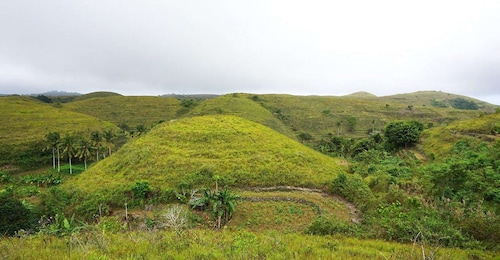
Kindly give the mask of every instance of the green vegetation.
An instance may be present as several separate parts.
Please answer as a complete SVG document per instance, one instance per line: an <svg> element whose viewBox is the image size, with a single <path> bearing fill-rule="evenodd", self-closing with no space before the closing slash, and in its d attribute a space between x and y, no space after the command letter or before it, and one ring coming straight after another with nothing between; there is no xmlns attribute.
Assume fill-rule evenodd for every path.
<svg viewBox="0 0 500 260"><path fill-rule="evenodd" d="M89 133L96 130L103 131L105 130L118 131L118 128L109 122L105 122L89 116L56 108L48 104L40 102L31 98L14 96L10 97L0 97L0 105L2 112L0 119L0 165L10 165L14 167L29 168L39 167L50 162L52 150L46 150L45 135L51 132L57 132L62 134Z"/></svg>
<svg viewBox="0 0 500 260"><path fill-rule="evenodd" d="M91 98L75 101L70 103L64 104L63 109L89 115L100 119L106 121L112 122L127 131L133 129L138 125L142 125L149 128L159 122L172 120L176 118L178 110L182 108L180 100L173 98L152 97L144 96L123 96L114 95L106 97L99 97Z"/></svg>
<svg viewBox="0 0 500 260"><path fill-rule="evenodd" d="M343 97L300 97L284 95L259 95L238 93L201 100L196 98L125 97L110 93L93 93L77 101L61 104L45 98L5 97L2 122L12 123L16 132L5 125L1 130L0 161L0 233L16 236L0 240L0 258L153 258L159 255L176 258L272 258L477 259L498 258L500 239L500 113L484 102L440 92L419 92L388 97L377 97L363 92ZM19 166L36 170L22 171ZM51 114L70 117L62 119Z"/></svg>
<svg viewBox="0 0 500 260"><path fill-rule="evenodd" d="M139 232L107 232L98 229L94 231L74 234L70 236L56 237L41 235L32 238L16 237L0 240L0 253L3 258L24 259L28 258L45 259L79 259L83 258L98 259L116 258L125 259L154 259L159 257L177 259L258 259L263 258L280 259L421 259L425 257L433 259L495 259L499 254L474 250L447 249L426 244L402 244L372 240L364 240L333 236L313 236L294 233L284 234L274 231L269 231L261 233L254 233L243 230L226 231L218 232L207 230L191 230L180 233L173 231Z"/></svg>

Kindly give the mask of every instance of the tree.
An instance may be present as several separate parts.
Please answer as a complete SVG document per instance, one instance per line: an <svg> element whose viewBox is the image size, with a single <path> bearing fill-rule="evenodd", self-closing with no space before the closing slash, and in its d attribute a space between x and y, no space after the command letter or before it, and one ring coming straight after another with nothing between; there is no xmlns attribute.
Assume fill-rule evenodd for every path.
<svg viewBox="0 0 500 260"><path fill-rule="evenodd" d="M103 135L104 137L105 143L108 149L108 154L110 157L112 153L112 149L114 145L113 142L114 137L115 139L115 135L112 130L106 130Z"/></svg>
<svg viewBox="0 0 500 260"><path fill-rule="evenodd" d="M63 139L62 144L63 148L64 148L63 152L68 158L70 173L71 175L72 173L72 159L75 154L75 136L67 134Z"/></svg>
<svg viewBox="0 0 500 260"><path fill-rule="evenodd" d="M53 168L56 169L56 162L55 155L57 151L57 160L58 170L56 171L60 172L60 150L59 152L60 144L61 140L60 135L58 132L50 132L45 136L48 142L48 146L47 149L52 149Z"/></svg>
<svg viewBox="0 0 500 260"><path fill-rule="evenodd" d="M420 122L416 121L396 121L392 122L385 126L384 134L387 143L390 148L407 148L413 145L419 141L422 132L424 128Z"/></svg>
<svg viewBox="0 0 500 260"><path fill-rule="evenodd" d="M96 151L96 161L99 161L99 150L101 149L102 145L102 141L103 139L100 132L98 131L93 131L91 134L91 141L93 146Z"/></svg>
<svg viewBox="0 0 500 260"><path fill-rule="evenodd" d="M23 229L29 229L34 227L36 222L35 217L28 208L25 207L20 201L9 196L0 194L0 235L14 235L16 231Z"/></svg>
<svg viewBox="0 0 500 260"><path fill-rule="evenodd" d="M91 155L91 150L90 152L91 146L90 142L86 139L85 138L81 138L78 143L78 148L76 153L75 156L79 158L84 160L84 166L86 171L87 167L87 157L88 159Z"/></svg>
<svg viewBox="0 0 500 260"><path fill-rule="evenodd" d="M230 221L236 209L236 203L240 196L232 193L229 189L225 188L225 189L218 191L219 190L214 191L208 189L204 191L204 196L195 200L190 204L194 207L207 208L212 210L211 215L215 222L214 227L219 229Z"/></svg>
<svg viewBox="0 0 500 260"><path fill-rule="evenodd" d="M346 117L348 131L351 132L353 132L355 130L357 123L357 118L351 115Z"/></svg>

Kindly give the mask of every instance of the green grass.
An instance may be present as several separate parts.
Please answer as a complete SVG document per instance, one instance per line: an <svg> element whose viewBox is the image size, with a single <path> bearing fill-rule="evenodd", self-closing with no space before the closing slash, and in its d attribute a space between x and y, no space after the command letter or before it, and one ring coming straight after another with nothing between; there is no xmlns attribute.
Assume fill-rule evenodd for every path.
<svg viewBox="0 0 500 260"><path fill-rule="evenodd" d="M91 98L69 103L63 105L64 109L90 115L103 120L115 123L116 125L125 124L132 128L140 124L148 127L161 121L167 121L177 117L177 112L182 108L181 103L178 99L172 98L167 98L148 96L120 96L114 95L112 96Z"/></svg>
<svg viewBox="0 0 500 260"><path fill-rule="evenodd" d="M218 176L220 185L227 185L231 187L254 187L284 185L311 187L322 187L346 169L339 161L308 148L262 125L234 116L202 116L164 123L154 128L146 135L127 144L112 156L94 165L81 175L75 177L72 182L63 184L64 189L72 192L81 191L84 195L97 192L106 194L118 190L130 190L137 180L147 180L154 189L176 188L181 183L189 184L195 187L212 187L215 183L214 176Z"/></svg>
<svg viewBox="0 0 500 260"><path fill-rule="evenodd" d="M459 95L438 91L418 91L418 92L379 97L379 100L394 103L399 103L404 105L425 106L433 106L431 101L434 100L438 101L448 106L448 107L452 107L450 101L457 98L462 98L469 101L472 101L477 104L479 109L483 111L490 112L494 112L498 106L490 104L486 102L476 99L465 96Z"/></svg>
<svg viewBox="0 0 500 260"><path fill-rule="evenodd" d="M228 226L232 228L244 228L254 231L277 230L284 232L304 232L307 227L316 219L320 216L327 218L334 218L341 222L350 223L355 214L347 205L345 201L336 198L323 193L303 191L259 191L237 190L236 193L247 199L239 202L234 216ZM255 201L248 201L252 199Z"/></svg>
<svg viewBox="0 0 500 260"><path fill-rule="evenodd" d="M91 131L98 130L102 131L106 129L117 130L119 129L111 123L103 121L94 117L70 111L55 107L49 104L43 103L28 97L8 96L10 97L0 97L0 142L2 146L7 145L26 145L31 142L40 141L44 140L47 133L52 132L58 132L63 136L65 134L85 132L90 133Z"/></svg>
<svg viewBox="0 0 500 260"><path fill-rule="evenodd" d="M257 95L259 104L271 111L287 125L297 135L303 132L309 133L316 139L320 139L329 133L339 134L350 137L366 137L371 130L383 130L386 124L395 120L417 120L426 125L430 123L434 125L444 125L454 121L475 117L479 115L482 111L459 110L451 108L438 108L422 104L407 104L403 102L399 102L386 98L360 98L356 96L333 97L325 96L302 96L280 95ZM355 118L355 124L354 129L349 129L349 117ZM408 109L408 105L413 105L412 110ZM252 94L247 96L252 99Z"/></svg>
<svg viewBox="0 0 500 260"><path fill-rule="evenodd" d="M261 106L258 102L252 101L247 94L231 94L222 96L206 100L196 107L189 113L185 116L215 115L220 114L238 116L269 127L287 136L295 138L293 132L277 118L273 114L272 112Z"/></svg>
<svg viewBox="0 0 500 260"><path fill-rule="evenodd" d="M438 157L442 157L450 151L456 142L462 139L478 139L489 142L493 142L500 139L498 132L500 129L500 113L495 113L493 114L485 115L472 119L458 121L445 126L432 128L425 131L422 136L422 147L428 155L432 153Z"/></svg>
<svg viewBox="0 0 500 260"><path fill-rule="evenodd" d="M436 247L426 244L402 244L372 240L363 240L351 238L326 236L314 236L295 233L283 234L276 231L271 231L255 233L242 230L226 230L222 231L200 230L185 230L180 233L172 231L142 232L124 232L112 233L96 230L77 233L64 237L58 237L41 234L30 237L13 237L0 240L0 257L4 259L423 259L423 255L431 259L494 259L500 257L499 253Z"/></svg>

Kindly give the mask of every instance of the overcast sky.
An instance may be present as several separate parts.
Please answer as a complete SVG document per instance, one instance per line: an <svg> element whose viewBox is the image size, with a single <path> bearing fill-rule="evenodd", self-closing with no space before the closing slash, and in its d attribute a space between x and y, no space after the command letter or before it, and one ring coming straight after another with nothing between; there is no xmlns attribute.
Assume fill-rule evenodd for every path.
<svg viewBox="0 0 500 260"><path fill-rule="evenodd" d="M423 90L435 90L471 96L500 105L500 0L474 0L468 1L452 0L387 1L359 0L344 1L238 0L87 0L83 1L51 0L0 0L0 94L27 94L57 90L84 93L96 91L112 91L127 95L148 95L202 93L226 94L236 92L259 93L284 93L300 95L343 95L359 91L366 91L379 96Z"/></svg>

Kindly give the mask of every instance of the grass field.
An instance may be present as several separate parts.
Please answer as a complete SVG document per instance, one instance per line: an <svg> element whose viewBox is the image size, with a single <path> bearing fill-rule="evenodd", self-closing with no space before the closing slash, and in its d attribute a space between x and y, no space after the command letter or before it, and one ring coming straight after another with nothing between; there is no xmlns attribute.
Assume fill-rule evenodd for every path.
<svg viewBox="0 0 500 260"><path fill-rule="evenodd" d="M474 250L465 250L449 248L440 248L425 244L402 244L372 240L364 240L334 236L316 236L293 233L284 234L278 231L254 232L243 230L230 230L218 231L190 229L180 233L172 231L140 232L117 232L113 233L102 230L95 230L77 233L63 237L58 237L41 234L35 236L7 238L0 240L0 258L5 259L446 259L452 260L465 259L498 259L499 255L492 252L485 252Z"/></svg>
<svg viewBox="0 0 500 260"><path fill-rule="evenodd" d="M148 96L123 96L111 95L113 96L90 98L68 103L63 105L64 109L88 115L107 121L112 122L117 125L125 124L132 128L136 127L137 125L141 124L149 128L160 121L167 121L176 118L178 110L182 108L181 103L178 99Z"/></svg>
<svg viewBox="0 0 500 260"><path fill-rule="evenodd" d="M25 145L30 142L44 140L47 133L52 132L58 132L63 136L67 134L85 132L90 133L91 131L98 130L102 131L106 129L115 130L119 129L111 123L83 114L65 110L61 108L57 108L50 104L40 102L40 101L27 97L10 96L8 97L0 97L0 109L1 113L0 120L0 142L4 145Z"/></svg>

